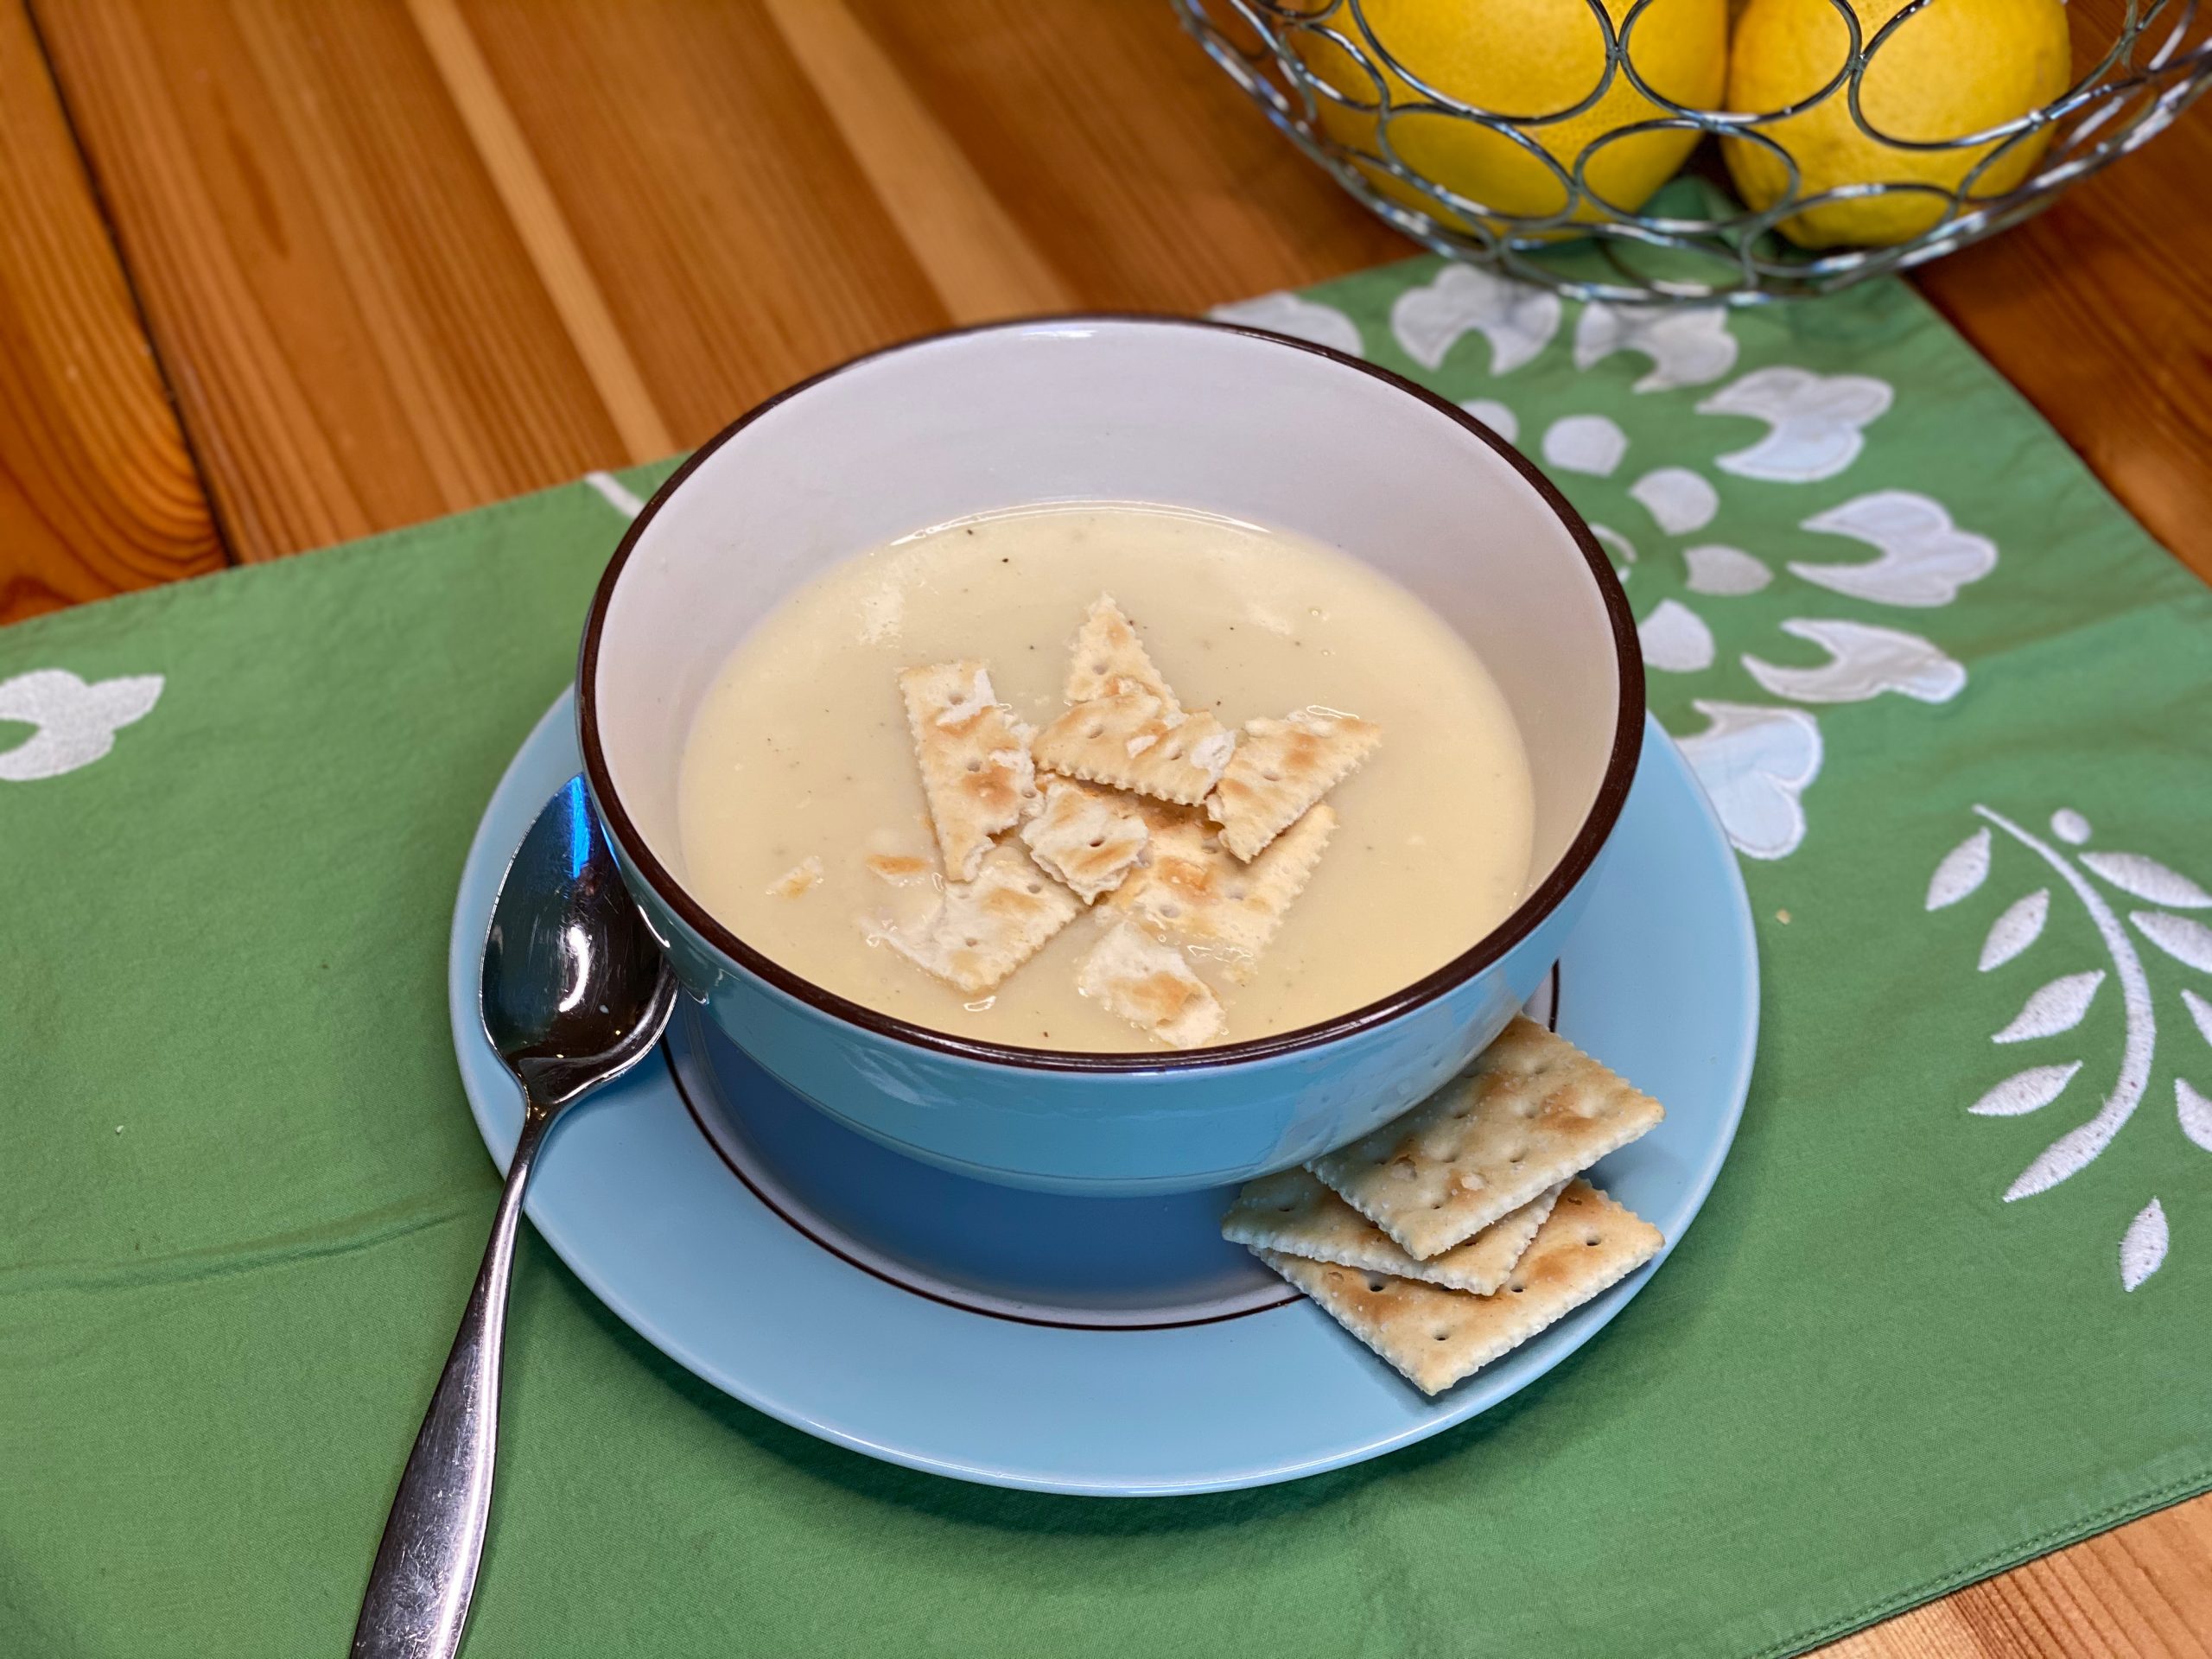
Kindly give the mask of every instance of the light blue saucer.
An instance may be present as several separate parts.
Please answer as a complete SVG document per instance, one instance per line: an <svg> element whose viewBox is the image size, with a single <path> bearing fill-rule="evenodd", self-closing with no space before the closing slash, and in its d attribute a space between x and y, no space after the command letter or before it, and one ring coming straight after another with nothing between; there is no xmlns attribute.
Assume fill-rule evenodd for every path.
<svg viewBox="0 0 2212 1659"><path fill-rule="evenodd" d="M1228 1192L1143 1199L1069 1198L990 1186L918 1165L853 1134L780 1089L688 1006L679 1009L660 1065L650 1062L568 1118L548 1148L527 1201L530 1219L581 1280L639 1332L700 1376L785 1422L867 1454L955 1478L1033 1490L1102 1495L1190 1494L1289 1480L1381 1455L1469 1418L1528 1384L1593 1338L1665 1261L1665 1255L1522 1349L1430 1402L1215 1231ZM1747 901L1732 852L1678 752L1654 723L1638 777L1585 917L1560 958L1552 1016L1558 1030L1667 1104L1661 1128L1598 1166L1597 1182L1679 1241L1727 1155L1749 1083L1758 1023L1758 968ZM520 1122L520 1094L484 1038L476 1007L481 946L505 864L541 805L578 767L571 699L565 695L532 732L500 782L475 836L460 886L449 954L449 1004L460 1070L480 1133L504 1166Z"/></svg>

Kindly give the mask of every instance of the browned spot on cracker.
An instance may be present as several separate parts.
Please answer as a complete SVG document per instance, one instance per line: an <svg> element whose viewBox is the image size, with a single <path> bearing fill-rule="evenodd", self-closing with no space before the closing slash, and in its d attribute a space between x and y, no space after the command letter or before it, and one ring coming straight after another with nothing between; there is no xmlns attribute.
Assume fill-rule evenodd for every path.
<svg viewBox="0 0 2212 1659"><path fill-rule="evenodd" d="M1043 779L1044 804L1040 812L1023 825L1020 835L1040 865L1065 883L1088 904L1121 884L1142 855L1149 837L1147 820L1127 797L1047 773Z"/></svg>
<svg viewBox="0 0 2212 1659"><path fill-rule="evenodd" d="M1309 709L1296 711L1284 720L1256 719L1246 722L1236 751L1206 804L1211 817L1222 825L1222 842L1240 859L1249 860L1364 760L1382 741L1380 727L1352 715Z"/></svg>
<svg viewBox="0 0 2212 1659"><path fill-rule="evenodd" d="M790 898L800 896L810 889L823 878L823 867L819 855L810 855L769 885L768 891L772 895Z"/></svg>
<svg viewBox="0 0 2212 1659"><path fill-rule="evenodd" d="M921 968L971 995L990 990L1014 971L1081 911L1073 895L1037 868L1018 847L1002 843L990 849L973 881L947 884L928 911L911 920L878 917L860 918L864 931Z"/></svg>
<svg viewBox="0 0 2212 1659"><path fill-rule="evenodd" d="M1130 692L1079 702L1037 734L1031 747L1037 761L1054 772L1176 803L1193 805L1204 800L1230 762L1236 740L1211 713L1179 711L1149 693Z"/></svg>
<svg viewBox="0 0 2212 1659"><path fill-rule="evenodd" d="M1260 1247L1254 1252L1418 1387L1433 1395L1525 1342L1654 1256L1665 1241L1656 1229L1579 1179L1568 1184L1498 1291L1480 1296L1369 1269L1325 1263Z"/></svg>
<svg viewBox="0 0 2212 1659"><path fill-rule="evenodd" d="M1028 747L1032 730L997 701L983 664L970 660L906 670L899 678L931 815L949 880L973 880L995 836L1034 812L1040 802Z"/></svg>
<svg viewBox="0 0 2212 1659"><path fill-rule="evenodd" d="M928 860L916 855L885 854L871 854L863 861L870 871L884 880L898 883L910 882L927 876L932 868Z"/></svg>
<svg viewBox="0 0 2212 1659"><path fill-rule="evenodd" d="M1111 1011L1173 1048L1198 1046L1220 1036L1225 1024L1224 1011L1211 990L1195 975L1179 950L1154 940L1133 925L1122 921L1108 932L1087 956L1078 970L1077 988Z"/></svg>
<svg viewBox="0 0 2212 1659"><path fill-rule="evenodd" d="M1220 845L1211 828L1194 811L1153 808L1147 862L1127 879L1108 902L1143 921L1149 928L1206 948L1223 960L1228 978L1237 983L1249 982L1258 957L1274 938L1291 903L1306 887L1335 828L1336 813L1325 803L1315 807L1249 865L1235 860Z"/></svg>
<svg viewBox="0 0 2212 1659"><path fill-rule="evenodd" d="M1252 1247L1431 1283L1484 1295L1501 1288L1553 1208L1566 1183L1559 1183L1471 1237L1425 1262L1413 1257L1305 1168L1294 1168L1248 1183L1222 1222L1224 1238Z"/></svg>
<svg viewBox="0 0 2212 1659"><path fill-rule="evenodd" d="M1659 1103L1542 1027L1517 1014L1467 1071L1395 1121L1308 1165L1318 1176L1416 1258L1430 1259L1655 1126L1664 1116Z"/></svg>
<svg viewBox="0 0 2212 1659"><path fill-rule="evenodd" d="M1171 713L1180 707L1135 634L1134 627L1110 595L1102 595L1089 608L1075 641L1065 689L1065 698L1071 705L1109 696L1138 693L1156 696Z"/></svg>

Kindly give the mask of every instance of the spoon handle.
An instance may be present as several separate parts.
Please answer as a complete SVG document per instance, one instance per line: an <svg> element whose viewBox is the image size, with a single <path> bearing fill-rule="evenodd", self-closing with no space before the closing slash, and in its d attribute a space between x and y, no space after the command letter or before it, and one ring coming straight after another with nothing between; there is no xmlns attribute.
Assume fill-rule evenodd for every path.
<svg viewBox="0 0 2212 1659"><path fill-rule="evenodd" d="M364 1597L352 1647L353 1659L453 1659L459 1650L486 1537L496 1455L500 1370L508 1293L523 1195L539 1144L555 1115L528 1104L484 1258L452 1349L398 1486Z"/></svg>

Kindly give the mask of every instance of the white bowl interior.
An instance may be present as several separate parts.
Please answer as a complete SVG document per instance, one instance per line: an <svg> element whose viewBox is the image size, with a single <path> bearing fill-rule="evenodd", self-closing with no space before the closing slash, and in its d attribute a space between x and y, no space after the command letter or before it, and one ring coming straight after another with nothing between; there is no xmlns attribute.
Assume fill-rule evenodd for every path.
<svg viewBox="0 0 2212 1659"><path fill-rule="evenodd" d="M646 523L607 606L594 678L601 744L614 790L652 853L682 880L677 776L691 719L732 648L782 597L836 561L924 527L987 510L1046 501L1128 500L1185 505L1306 535L1378 567L1432 606L1472 644L1509 699L1529 753L1535 790L1534 875L1539 879L1562 857L1595 801L1616 737L1620 685L1607 609L1582 550L1535 486L1478 436L1439 410L1359 368L1259 336L1162 321L1089 320L1019 325L927 340L847 367L776 403L709 456Z"/></svg>

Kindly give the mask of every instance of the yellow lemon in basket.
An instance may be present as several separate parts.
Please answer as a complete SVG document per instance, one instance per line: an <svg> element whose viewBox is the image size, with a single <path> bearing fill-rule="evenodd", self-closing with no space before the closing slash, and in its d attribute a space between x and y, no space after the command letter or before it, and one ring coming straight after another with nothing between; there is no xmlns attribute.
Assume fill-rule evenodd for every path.
<svg viewBox="0 0 2212 1659"><path fill-rule="evenodd" d="M1375 40L1412 76L1457 101L1509 118L1522 138L1447 114L1398 111L1429 100L1373 54L1348 3L1312 27L1290 29L1290 42L1312 75L1355 105L1389 104L1389 141L1398 159L1417 175L1497 213L1519 216L1555 215L1567 207L1567 178L1588 150L1583 177L1588 192L1612 207L1632 212L1680 167L1698 138L1695 131L1664 130L1603 139L1636 124L1669 114L1618 72L1592 106L1558 121L1540 121L1589 99L1604 76L1607 52L1592 0L1364 0L1361 10ZM1649 0L1627 37L1637 73L1656 93L1692 108L1714 108L1726 79L1728 0ZM1376 115L1317 93L1321 127L1336 142L1367 155L1379 155ZM1466 220L1379 168L1361 168L1390 197L1463 228ZM1618 32L1634 0L1599 0ZM1372 71L1323 31L1331 31L1359 46ZM1586 198L1573 213L1577 221L1607 216Z"/></svg>
<svg viewBox="0 0 2212 1659"><path fill-rule="evenodd" d="M1876 130L1897 138L1923 143L1969 137L2050 104L2068 86L2070 54L2063 0L1933 0L1874 50L1863 76L1859 108ZM1747 0L1736 21L1727 91L1729 108L1751 113L1777 110L1810 97L1835 79L1848 56L1848 33L1833 0ZM1853 183L1916 182L1955 189L2002 141L1951 149L1916 150L1883 142L1861 130L1848 108L1846 83L1803 113L1758 129L1786 151L1802 174L1802 197ZM1944 217L1946 200L1929 193L1901 191L1822 206L1782 221L1781 231L1801 245L1891 245L1923 234ZM1734 138L1723 145L1730 170L1749 205L1763 210L1782 199L1789 170L1774 149L1751 138ZM1999 195L2021 182L2044 150L2049 133L2037 130L2006 147L1971 182L1973 196ZM1849 0L1866 42L1903 9L1906 0Z"/></svg>

